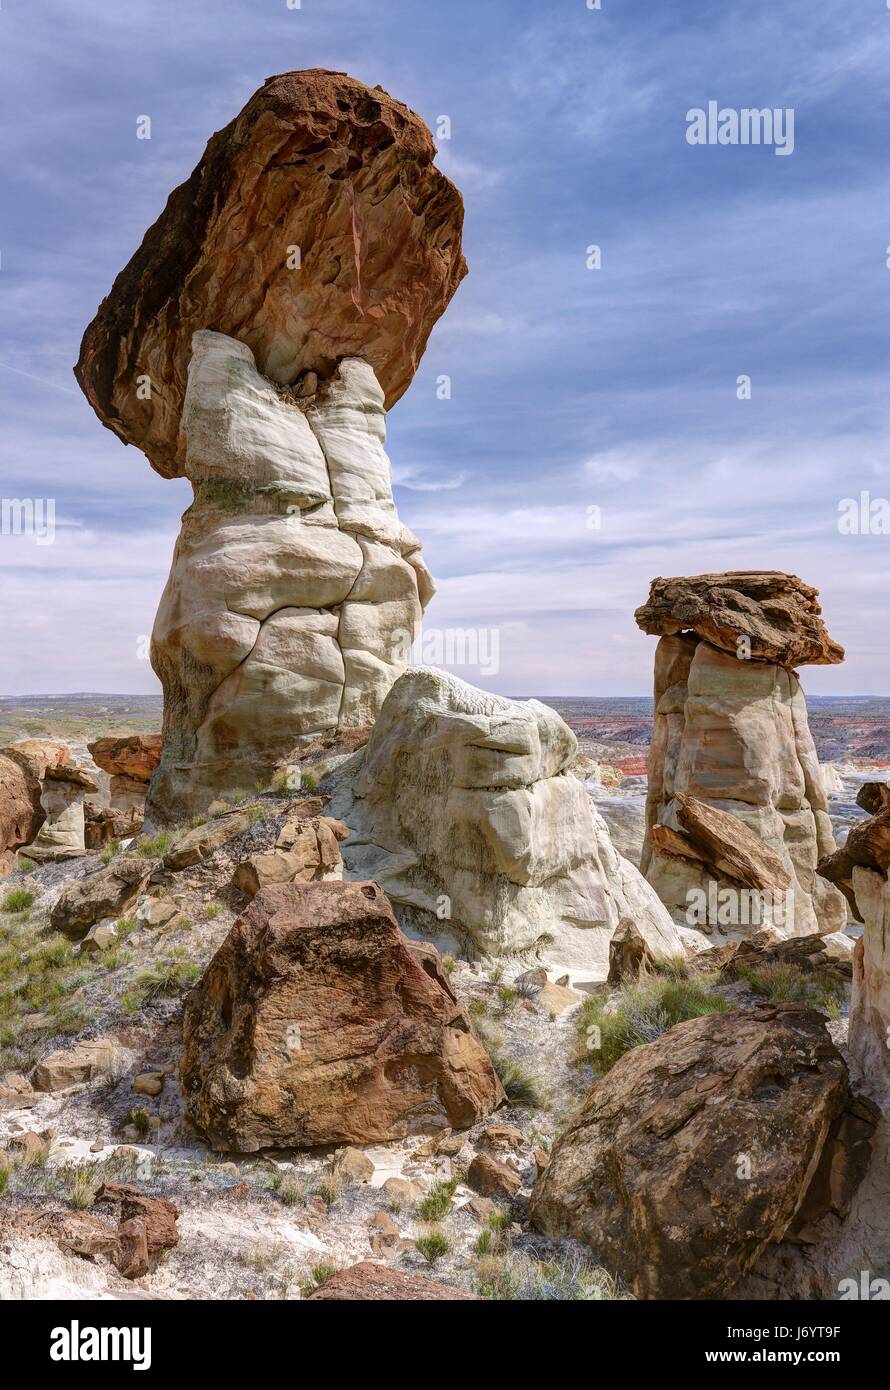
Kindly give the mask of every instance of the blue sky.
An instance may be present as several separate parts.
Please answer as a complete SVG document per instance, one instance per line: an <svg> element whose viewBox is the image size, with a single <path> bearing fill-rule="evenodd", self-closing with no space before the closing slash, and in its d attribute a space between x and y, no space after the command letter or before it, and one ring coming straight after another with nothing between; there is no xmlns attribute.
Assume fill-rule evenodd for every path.
<svg viewBox="0 0 890 1390"><path fill-rule="evenodd" d="M888 113L890 14L884 0L603 0L599 12L573 0L386 0L231 0L4 0L0 18L0 296L1 495L56 499L56 543L0 535L0 694L157 688L143 651L190 488L163 480L99 424L70 374L84 327L175 185L190 174L210 134L228 122L270 73L324 65L383 86L434 124L444 113L453 125L437 161L464 192L468 276L435 332L413 385L388 419L399 512L421 538L440 589L427 615L430 626L497 628L501 669L493 676L458 673L503 693L618 695L649 692L654 641L637 632L632 616L654 576L736 568L783 568L818 586L832 634L847 646L848 664L803 673L813 694L887 693L889 535L841 535L837 504L849 496L887 497ZM689 146L685 113L714 99L723 106L795 108L795 153L780 159L770 147ZM152 140L136 140L137 115L152 116ZM602 270L587 270L586 247L602 246ZM452 400L437 400L436 377L452 376ZM736 399L738 375L752 376L751 400ZM601 529L588 527L589 507L601 508Z"/></svg>

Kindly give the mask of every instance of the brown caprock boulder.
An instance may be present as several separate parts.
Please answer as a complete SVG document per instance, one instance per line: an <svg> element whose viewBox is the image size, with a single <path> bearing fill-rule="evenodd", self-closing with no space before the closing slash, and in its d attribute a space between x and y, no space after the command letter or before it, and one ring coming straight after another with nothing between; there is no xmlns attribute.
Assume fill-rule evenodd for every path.
<svg viewBox="0 0 890 1390"><path fill-rule="evenodd" d="M424 944L415 952L400 931L383 892L375 883L330 881L305 884L277 884L262 889L236 923L186 1002L181 1076L190 1116L216 1149L250 1153L264 1148L377 1143L446 1127L466 1128L481 1120L505 1098L500 1082L465 1010L457 1002L436 952Z"/></svg>
<svg viewBox="0 0 890 1390"><path fill-rule="evenodd" d="M531 1219L535 1227L554 1237L572 1235L592 1246L599 1262L626 1281L640 1298L720 1298L728 1292L769 1243L781 1240L801 1211L812 1224L830 1208L845 1208L865 1165L859 1105L851 1095L846 1064L828 1036L824 1017L809 1008L787 1004L713 1014L678 1024L654 1042L626 1053L591 1091L582 1108L558 1142L532 1196ZM850 1173L845 1183L823 1181L826 1174ZM857 1152L845 1164L840 1148L853 1144Z"/></svg>
<svg viewBox="0 0 890 1390"><path fill-rule="evenodd" d="M798 576L772 571L745 571L652 580L648 601L636 611L635 619L644 632L664 637L690 631L715 647L736 656L791 667L803 664L834 664L844 661L844 648L831 639L822 620L817 590L803 582Z"/></svg>
<svg viewBox="0 0 890 1390"><path fill-rule="evenodd" d="M299 384L301 394L310 394L317 380L331 377L342 358L361 357L373 368L389 409L409 387L431 331L467 271L460 244L464 209L459 192L433 164L436 147L422 118L383 91L338 72L313 69L270 77L232 122L212 136L194 172L174 192L86 329L75 375L101 421L127 443L136 444L165 477L184 473L185 441L179 431L194 331L210 328L251 348L260 374L281 385Z"/></svg>

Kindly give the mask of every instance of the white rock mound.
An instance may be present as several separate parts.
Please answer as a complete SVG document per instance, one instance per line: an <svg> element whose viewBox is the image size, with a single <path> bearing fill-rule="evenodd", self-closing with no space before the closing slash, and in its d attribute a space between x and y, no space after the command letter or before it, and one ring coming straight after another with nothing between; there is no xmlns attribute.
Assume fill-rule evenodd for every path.
<svg viewBox="0 0 890 1390"><path fill-rule="evenodd" d="M610 938L621 919L631 917L656 956L684 955L681 939L666 909L635 867L617 853L602 819L581 782L567 770L576 754L576 737L555 711L535 700L518 702L483 692L440 670L419 667L401 676L387 696L366 748L336 773L330 813L344 820L353 832L342 847L346 877L377 880L389 896L407 933L434 938L444 945L492 958L533 954L596 978L607 977Z"/></svg>

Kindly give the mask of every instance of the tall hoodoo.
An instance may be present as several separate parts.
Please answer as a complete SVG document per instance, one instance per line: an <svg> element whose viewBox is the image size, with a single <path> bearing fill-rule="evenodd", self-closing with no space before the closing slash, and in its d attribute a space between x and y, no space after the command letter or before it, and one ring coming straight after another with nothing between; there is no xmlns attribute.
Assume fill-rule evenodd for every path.
<svg viewBox="0 0 890 1390"><path fill-rule="evenodd" d="M834 843L819 765L808 723L806 704L794 667L800 664L834 664L843 660L843 649L827 635L815 590L791 574L751 571L653 580L648 601L635 614L643 631L660 637L655 660L655 714L649 762L649 786L643 871L676 917L688 909L691 889L707 894L709 882L738 887L688 829L690 797L740 819L777 857L776 883L761 885L775 897L771 919L784 936L840 930L847 917L841 894L815 872L819 859L833 852Z"/></svg>
<svg viewBox="0 0 890 1390"><path fill-rule="evenodd" d="M213 137L191 178L176 190L86 330L75 376L105 426L143 450L162 476L187 476L194 488L153 632L152 663L164 687L164 750L148 799L148 812L162 822L203 810L221 792L255 788L308 737L372 721L405 662L433 587L416 538L398 521L385 448L385 411L409 386L432 329L467 270L461 250L462 204L459 192L433 165L435 150L425 123L401 103L342 74L311 70L270 78L234 121Z"/></svg>

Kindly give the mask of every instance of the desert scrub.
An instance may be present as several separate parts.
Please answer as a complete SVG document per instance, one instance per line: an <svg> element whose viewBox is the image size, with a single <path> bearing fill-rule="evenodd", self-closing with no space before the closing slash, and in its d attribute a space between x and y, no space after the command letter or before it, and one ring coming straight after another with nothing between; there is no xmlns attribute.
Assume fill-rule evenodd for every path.
<svg viewBox="0 0 890 1390"><path fill-rule="evenodd" d="M14 889L5 895L0 906L0 911L7 913L21 913L31 907L35 899L34 893L26 889Z"/></svg>
<svg viewBox="0 0 890 1390"><path fill-rule="evenodd" d="M434 1229L417 1237L415 1241L416 1247L430 1265L434 1264L451 1250L451 1241L446 1233L440 1229Z"/></svg>
<svg viewBox="0 0 890 1390"><path fill-rule="evenodd" d="M458 1180L453 1177L447 1180L435 1181L426 1195L418 1204L417 1213L420 1220L428 1222L436 1222L442 1220L451 1211L452 1199L458 1185Z"/></svg>
<svg viewBox="0 0 890 1390"><path fill-rule="evenodd" d="M319 1196L326 1206L332 1207L341 1195L343 1190L343 1180L337 1174L330 1172L321 1176L314 1188L315 1195Z"/></svg>
<svg viewBox="0 0 890 1390"><path fill-rule="evenodd" d="M216 918L223 910L223 906L218 902L210 902L204 905L204 917L209 920Z"/></svg>
<svg viewBox="0 0 890 1390"><path fill-rule="evenodd" d="M530 1109L540 1108L544 1103L539 1084L536 1078L519 1059L511 1057L503 1051L503 1038L489 1032L483 1025L483 1015L476 1013L475 1018L477 1031L511 1104Z"/></svg>
<svg viewBox="0 0 890 1390"><path fill-rule="evenodd" d="M517 991L513 986L507 985L499 985L498 992L499 1011L502 1015L506 1015L514 1009L518 1001L519 996Z"/></svg>
<svg viewBox="0 0 890 1390"><path fill-rule="evenodd" d="M654 975L608 999L602 996L593 996L583 1002L578 1015L575 1062L580 1065L589 1064L597 1075L604 1075L625 1052L654 1041L679 1022L727 1010L726 1000L714 990L707 977L676 979L666 975Z"/></svg>
<svg viewBox="0 0 890 1390"><path fill-rule="evenodd" d="M606 1270L588 1263L579 1254L569 1254L550 1261L539 1261L526 1256L510 1255L504 1258L486 1258L481 1261L478 1272L479 1292L483 1299L502 1301L604 1301L624 1300L630 1297Z"/></svg>
<svg viewBox="0 0 890 1390"><path fill-rule="evenodd" d="M274 1174L271 1187L285 1206L299 1206L305 1203L311 1187L306 1177L295 1174Z"/></svg>
<svg viewBox="0 0 890 1390"><path fill-rule="evenodd" d="M159 858L174 845L175 835L169 831L161 830L154 837L142 837L136 847L137 854L144 858Z"/></svg>
<svg viewBox="0 0 890 1390"><path fill-rule="evenodd" d="M120 851L120 846L118 842L113 842L102 849L99 856L101 862L104 866L108 866Z"/></svg>
<svg viewBox="0 0 890 1390"><path fill-rule="evenodd" d="M100 1181L97 1175L97 1165L89 1163L65 1165L62 1171L62 1175L65 1187L65 1193L70 1204L75 1210L86 1210L92 1207L99 1189Z"/></svg>
<svg viewBox="0 0 890 1390"><path fill-rule="evenodd" d="M303 1297L307 1297L340 1271L337 1266L323 1261L312 1266L309 1276L300 1283L300 1290Z"/></svg>
<svg viewBox="0 0 890 1390"><path fill-rule="evenodd" d="M201 976L201 968L188 959L186 952L180 948L172 951L150 967L137 971L130 986L121 997L121 1006L126 1014L132 1015L161 997L179 994L192 985Z"/></svg>
<svg viewBox="0 0 890 1390"><path fill-rule="evenodd" d="M821 1008L836 1017L844 997L844 985L841 979L826 971L805 971L794 963L768 962L761 965L740 966L735 973L737 979L746 983L754 993L772 1003L799 1003Z"/></svg>
<svg viewBox="0 0 890 1390"><path fill-rule="evenodd" d="M246 808L246 813L251 824L264 822L268 817L269 814L268 809L257 804L252 804Z"/></svg>
<svg viewBox="0 0 890 1390"><path fill-rule="evenodd" d="M509 1248L510 1242L508 1233L510 1224L510 1217L508 1213L499 1211L490 1214L484 1228L478 1237L474 1245L474 1250L477 1256L482 1257L503 1255Z"/></svg>
<svg viewBox="0 0 890 1390"><path fill-rule="evenodd" d="M148 1111L144 1107L132 1108L128 1115L128 1123L133 1126L141 1137L145 1138L151 1130L151 1117Z"/></svg>

